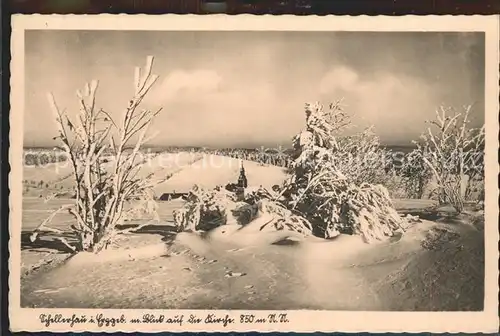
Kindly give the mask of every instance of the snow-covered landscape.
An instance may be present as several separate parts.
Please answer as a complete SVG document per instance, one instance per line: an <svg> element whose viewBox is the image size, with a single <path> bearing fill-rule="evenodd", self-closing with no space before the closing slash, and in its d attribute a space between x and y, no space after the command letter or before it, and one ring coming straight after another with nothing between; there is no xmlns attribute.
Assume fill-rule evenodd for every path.
<svg viewBox="0 0 500 336"><path fill-rule="evenodd" d="M35 115L27 112L22 184L23 191L21 237L21 306L35 308L197 309L303 309L357 311L482 311L484 306L485 247L484 102L470 104L459 99L480 99L485 87L472 89L473 76L482 66L477 53L484 53L480 40L473 35L436 34L431 38L413 34L407 40L387 35L371 43L371 36L358 43L380 55L369 62L350 62L359 49L349 36L331 38L352 51L323 51L320 45L330 38L321 32L316 49L309 53L304 35L275 34L266 44L254 36L257 59L243 57L249 69L238 72L224 62L198 63L213 70L200 70L188 62L181 70L170 69L161 50L149 45L147 55L140 52L114 66L107 57L101 65L98 54L85 56L89 73L101 80L92 80L73 98L74 111L64 109L73 99L65 97L66 88L51 82L58 90L49 95L47 107L52 123L46 130L37 126ZM51 53L41 41L75 44L80 49L85 41L109 52L104 40L128 49L125 39L91 40L84 33L70 32L63 38L47 33L26 38L35 50ZM195 43L170 37L162 39L157 31L149 41L178 41L170 50L198 61L189 50L199 48L224 58L223 54L190 35ZM470 58L466 65L446 48L423 60L416 45L443 43L451 43ZM270 70L280 57L294 65L292 69ZM239 37L213 40L237 50ZM111 91L105 85L120 85L125 77L131 84L125 91ZM463 81L457 81L447 63L464 69ZM27 75L39 73L34 68L37 52L29 55ZM36 100L38 87L30 82L26 100ZM442 98L456 98L458 107L436 103ZM302 89L289 86L296 94L281 91L293 79ZM318 83L309 83L309 71L319 74ZM280 140L280 144L266 151L262 144ZM117 99L122 104L116 113L108 111ZM393 53L393 61L384 64L385 52ZM305 60L290 56L301 49ZM407 57L420 64L410 68ZM336 55L336 62L329 64L329 55ZM442 71L438 81L431 74ZM125 68L133 60L138 67ZM261 81L257 90L252 81ZM72 33L82 39L71 40ZM78 72L75 77L88 78Z"/></svg>
<svg viewBox="0 0 500 336"><path fill-rule="evenodd" d="M88 308L149 308L156 309L179 308L290 309L383 310L480 310L482 305L484 249L482 212L472 211L455 218L448 218L453 210L443 205L440 211L433 200L394 199L394 205L401 215L430 217L410 223L404 234L376 244L366 244L357 236L342 235L331 240L303 236L284 231L260 231L260 227L269 220L269 216L263 216L242 227L238 225L225 225L204 234L190 232L176 233L173 212L186 204L182 199L158 201L158 212L161 222L144 228L140 233L131 233L119 238L114 246L98 255L83 251L73 257L64 245L53 240L60 233L48 233L34 242L30 241L31 232L52 212L73 199L61 197L46 200L47 189L31 187L23 202L22 268L23 274L22 304L31 307ZM194 181L208 189L228 181L237 181L240 160L220 156L219 161L227 163L222 167L196 166L196 162L177 169L170 179L157 186L158 194L189 191ZM269 188L284 181L288 174L281 167L260 165L254 162L244 162L248 180ZM60 178L52 174L52 167L29 167L26 171L54 186ZM73 220L71 214L60 214L50 227L64 231L71 242L70 225ZM190 153L177 153L172 156L188 157ZM127 224L136 225L141 222L140 218ZM240 276L227 277L228 271ZM156 168L162 174L167 170ZM122 284L116 288L116 281Z"/></svg>

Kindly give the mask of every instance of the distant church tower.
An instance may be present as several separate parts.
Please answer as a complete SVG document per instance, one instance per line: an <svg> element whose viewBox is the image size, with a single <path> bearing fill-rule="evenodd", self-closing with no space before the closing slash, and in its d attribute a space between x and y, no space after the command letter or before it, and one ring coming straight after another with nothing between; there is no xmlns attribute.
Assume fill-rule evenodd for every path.
<svg viewBox="0 0 500 336"><path fill-rule="evenodd" d="M247 179L245 174L245 170L243 164L243 160L240 160L240 174L238 180L238 187L243 188L247 188L248 184Z"/></svg>

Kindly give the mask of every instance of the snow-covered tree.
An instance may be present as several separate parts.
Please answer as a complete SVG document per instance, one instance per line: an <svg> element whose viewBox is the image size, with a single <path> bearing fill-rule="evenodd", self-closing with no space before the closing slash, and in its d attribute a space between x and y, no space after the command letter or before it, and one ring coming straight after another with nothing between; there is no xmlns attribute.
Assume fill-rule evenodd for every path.
<svg viewBox="0 0 500 336"><path fill-rule="evenodd" d="M64 233L57 229L47 226L59 212L68 211L75 218L71 228L77 239L77 244L71 244L61 237L60 241L73 251L89 251L98 252L106 248L117 234L133 230L117 230L116 225L140 212L148 211L156 222L158 218L151 189L157 182L151 174L141 178L139 173L145 161L140 154L141 147L152 138L146 134L154 118L160 111L153 111L138 108L158 77L152 74L153 57L149 55L143 74L138 66L135 70L135 93L122 114L121 121L113 120L112 116L96 106L96 93L99 83L95 81L85 87L84 92L77 92L80 111L71 118L64 109L59 108L52 94L47 95L58 129L58 135L53 139L58 140L71 165L75 199L73 203L64 205L54 212L35 229L31 237L33 241L43 232ZM128 207L127 202L139 199L142 203L137 207ZM106 152L111 153L113 158L111 162L104 161Z"/></svg>
<svg viewBox="0 0 500 336"><path fill-rule="evenodd" d="M437 185L436 193L440 203L450 203L460 214L464 209L464 202L470 198L474 189L484 188L484 144L485 138L484 125L478 129L468 127L470 121L469 117L472 106L465 106L462 112L458 112L452 108L440 107L436 112L436 119L428 121L429 126L426 133L422 135L420 141L415 142L421 155L421 159L425 164L424 169L432 173Z"/></svg>
<svg viewBox="0 0 500 336"><path fill-rule="evenodd" d="M349 162L339 156L348 154L343 150L341 139L338 134L346 125L347 119L340 102L330 105L326 111L320 103L307 104L305 110L306 117L305 128L293 139L294 147L297 151L296 157L293 167L293 175L288 182L283 193L287 198L286 202L289 208L298 210L312 225L315 234L327 238L342 233L361 235L365 241L370 242L392 236L397 231L402 229L403 220L397 213L393 206L387 190L384 186L371 184L359 181L357 176L349 176L347 167L340 169L340 164L344 165ZM350 148L357 144L353 143ZM352 163L357 164L355 159Z"/></svg>
<svg viewBox="0 0 500 336"><path fill-rule="evenodd" d="M395 211L386 188L381 185L358 182L363 174L347 175L356 167L349 167L349 163L356 164L348 154L358 155L377 151L378 147L373 141L360 142L360 139L371 139L365 136L345 138L337 137L350 123L339 102L331 105L326 112L319 103L305 105L306 118L305 127L293 140L295 159L291 168L291 177L281 186L271 191L261 188L251 190L251 186L245 189L244 199L240 200L233 194L219 188L209 191L193 188L183 209L176 211L174 218L179 229L204 230L232 222L244 225L264 213L273 217L262 229L288 230L307 235L312 234L325 238L331 238L341 233L360 235L367 243L393 236L395 232L402 229L403 220Z"/></svg>

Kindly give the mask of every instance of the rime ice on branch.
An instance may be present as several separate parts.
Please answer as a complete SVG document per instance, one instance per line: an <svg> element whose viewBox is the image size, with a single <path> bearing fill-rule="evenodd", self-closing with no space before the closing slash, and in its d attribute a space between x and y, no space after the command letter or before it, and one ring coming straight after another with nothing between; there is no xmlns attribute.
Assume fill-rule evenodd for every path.
<svg viewBox="0 0 500 336"><path fill-rule="evenodd" d="M343 233L361 235L366 242L371 242L384 239L391 236L397 231L402 229L403 220L397 213L393 206L386 188L381 185L374 185L366 183L356 184L350 177L345 175L335 164L335 157L340 148L336 133L345 127L348 120L339 102L330 105L326 112L320 103L306 104L306 125L303 131L294 138L294 148L298 151L293 167L293 175L286 185L287 190L283 193L287 198L286 203L289 208L297 210L312 224L315 235L327 238Z"/></svg>
<svg viewBox="0 0 500 336"><path fill-rule="evenodd" d="M154 202L151 189L158 181L153 181L153 173L141 179L138 174L145 161L138 155L142 145L148 142L152 137L146 135L154 118L160 111L139 110L140 104L157 79L157 75L151 74L153 57L149 55L143 74L140 68L135 69L134 96L128 102L120 122L114 120L108 112L97 108L95 99L98 86L98 81L87 84L83 93L77 92L80 109L75 118L71 118L66 112L58 107L51 93L47 96L58 127L58 139L69 160L73 172L75 196L74 204L64 205L38 226L32 236L33 241L40 232L53 231L46 226L58 212L67 211L74 217L75 221L71 228L77 239L76 246L71 245L61 237L60 240L73 251L88 251L99 252L110 244L116 235L127 231L117 230L116 225L122 222L138 210L136 206L127 210L127 203L132 200L143 200L145 209L155 211L155 207L150 204ZM113 160L107 164L105 158L106 153L112 155ZM157 214L152 213L153 220L158 220ZM134 230L150 223L147 222Z"/></svg>
<svg viewBox="0 0 500 336"><path fill-rule="evenodd" d="M382 186L365 183L358 184L351 178L343 173L335 164L335 156L341 154L343 149L352 147L339 145L336 135L349 124L348 118L341 108L339 103L331 105L329 111L324 111L320 104L306 104L306 124L304 130L293 139L293 145L297 152L291 178L275 192L260 187L250 192L251 188L246 188L243 200L239 200L234 193L218 188L208 191L195 187L190 193L184 208L175 212L175 221L180 230L209 230L215 227L233 222L246 225L261 214L269 215L272 219L259 229L288 230L307 235L313 234L325 238L330 238L341 233L360 235L367 243L393 236L395 232L402 229L403 220L394 209L386 188Z"/></svg>
<svg viewBox="0 0 500 336"><path fill-rule="evenodd" d="M421 141L415 142L418 147L418 152L422 160L437 182L437 192L439 203L450 203L458 213L464 212L465 201L470 200L474 188L484 188L484 158L485 132L484 125L480 128L469 128L469 115L473 106L464 106L462 112L458 112L452 108L440 107L436 112L436 118L427 122L429 126L426 133L421 136Z"/></svg>

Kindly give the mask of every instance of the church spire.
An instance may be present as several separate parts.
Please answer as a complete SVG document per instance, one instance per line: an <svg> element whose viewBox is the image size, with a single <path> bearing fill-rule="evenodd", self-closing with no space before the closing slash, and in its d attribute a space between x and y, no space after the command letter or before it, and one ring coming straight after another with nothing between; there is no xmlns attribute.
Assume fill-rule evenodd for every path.
<svg viewBox="0 0 500 336"><path fill-rule="evenodd" d="M243 160L240 160L240 174L238 180L238 187L245 188L247 188L248 184L247 180L243 163Z"/></svg>

